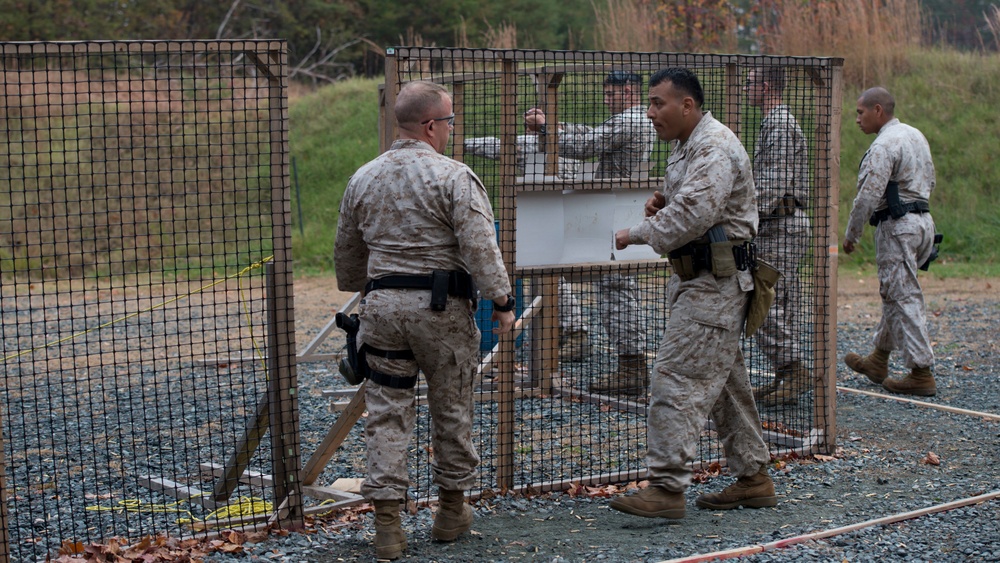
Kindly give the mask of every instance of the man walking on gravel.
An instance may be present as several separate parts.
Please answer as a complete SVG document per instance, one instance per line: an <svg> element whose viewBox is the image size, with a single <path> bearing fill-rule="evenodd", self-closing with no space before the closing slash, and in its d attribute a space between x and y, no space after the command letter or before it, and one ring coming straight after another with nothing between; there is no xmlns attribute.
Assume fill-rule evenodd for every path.
<svg viewBox="0 0 1000 563"><path fill-rule="evenodd" d="M335 251L337 283L342 291L366 291L359 307L359 343L366 351L369 371L365 397L368 413L365 429L368 473L360 492L375 505L376 554L379 559L397 559L407 547L399 512L409 484L406 457L416 417L415 387L419 370L425 375L431 420L433 481L439 486L440 505L430 535L440 541L453 541L471 527L473 514L464 497L474 483L479 459L471 439L474 378L479 360L480 333L473 314L478 287L484 297L494 300L493 321L498 322L497 335L511 330L514 320L514 298L495 237L494 218L488 195L479 178L466 166L443 155L453 124L452 100L444 86L418 80L402 86L394 108L401 138L385 153L358 170L350 180L341 205Z"/></svg>
<svg viewBox="0 0 1000 563"><path fill-rule="evenodd" d="M754 282L750 271L722 267L724 260L734 261L733 246L741 248L756 235L758 219L750 159L736 135L702 108L705 94L696 75L688 69L667 68L651 76L648 115L661 141L677 141L667 162L663 193L656 192L646 205L646 217L641 224L616 232L616 247L621 250L632 244L649 244L656 252L669 255L673 269L667 292L670 312L652 372L648 422L648 462L650 486L634 495L613 500L611 508L643 517L682 518L685 514L685 492L691 482L689 463L693 460L705 418L710 415L715 422L731 471L738 481L719 493L700 495L696 500L697 506L716 510L777 505L773 483L766 470L769 457L740 345L746 307ZM724 249L716 256L710 248L720 228Z"/></svg>
<svg viewBox="0 0 1000 563"><path fill-rule="evenodd" d="M902 123L894 117L895 98L884 88L876 87L865 91L858 100L856 121L864 134L878 134L862 160L858 177L858 193L853 204L843 244L844 251L849 255L855 250L866 222L875 226L876 259L883 313L873 336L874 351L864 357L852 352L845 356L845 363L853 370L864 375L890 392L922 396L936 395L936 384L931 370L934 358L926 323L923 295L916 271L928 264L934 250L935 226L929 210L928 200L935 186L935 172L927 140L919 130ZM911 372L901 380L888 379L888 359L892 350L902 350L904 364Z"/></svg>

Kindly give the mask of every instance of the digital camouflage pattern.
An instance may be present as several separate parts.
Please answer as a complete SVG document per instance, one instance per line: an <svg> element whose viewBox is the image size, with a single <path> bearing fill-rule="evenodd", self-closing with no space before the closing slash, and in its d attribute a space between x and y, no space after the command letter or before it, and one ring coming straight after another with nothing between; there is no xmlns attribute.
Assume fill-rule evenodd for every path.
<svg viewBox="0 0 1000 563"><path fill-rule="evenodd" d="M429 144L413 140L396 140L390 150L358 170L350 180L341 205L335 253L338 286L345 291L362 291L367 280L393 274L427 275L436 270L467 270L487 299L497 300L512 292L495 238L494 218L484 186L467 166L437 153ZM467 490L473 485L479 460L471 440L472 384L478 361L480 337L470 300L449 297L445 311L430 310L430 290L382 290L369 293L358 306L360 319L359 346L362 342L384 350L412 350L415 360L394 360L368 355L369 367L389 375L411 376L421 371L426 379L432 423L433 470L435 483L445 490ZM415 421L415 389L392 389L368 381L366 395L368 414L365 430L368 449L368 475L362 486L362 495L371 500L404 499L409 482L405 457Z"/></svg>
<svg viewBox="0 0 1000 563"><path fill-rule="evenodd" d="M515 153L515 163L518 177L525 175L525 161L530 158L540 158L544 155L540 148L537 135L531 134L524 134L516 136ZM493 160L499 160L501 155L501 143L498 137L475 137L465 139L463 143L464 152L469 155L473 155ZM561 178L568 179L574 178L580 170L580 161L559 156L558 161L558 170L556 176Z"/></svg>
<svg viewBox="0 0 1000 563"><path fill-rule="evenodd" d="M690 486L691 472L687 465L693 460L705 418L710 415L715 422L731 471L737 478L756 474L769 458L740 345L744 311L753 282L749 271L718 278L705 269L697 277L684 282L675 274L667 285L670 314L658 351L652 375L648 423L648 462L650 482L678 493ZM674 148L668 161L663 191L667 203L658 213L630 229L631 243L650 245L663 255L705 235L712 226L721 225L730 239L751 239L756 233L758 218L750 160L738 138L707 111L688 139Z"/></svg>
<svg viewBox="0 0 1000 563"><path fill-rule="evenodd" d="M560 123L558 135L559 154L564 157L582 160L593 158L598 158L598 167L594 178L628 178L644 164L648 162L656 137L655 130L647 116L643 106L634 106L614 115L598 126L592 127L584 124Z"/></svg>
<svg viewBox="0 0 1000 563"><path fill-rule="evenodd" d="M775 369L803 360L799 337L804 331L804 316L800 306L804 303L798 269L809 250L810 236L810 222L805 209L809 207L809 172L807 142L802 131L787 105L782 104L773 108L762 120L754 151L753 168L759 218L759 229L755 240L758 256L772 265L782 274L775 286L775 300L764 322L755 334L755 343ZM794 207L787 206L789 197L794 199Z"/></svg>
<svg viewBox="0 0 1000 563"><path fill-rule="evenodd" d="M932 252L935 227L930 213L910 213L901 218L882 221L876 228L875 239L876 257L883 310L873 338L874 347L887 351L902 350L905 367L931 367L934 358L926 323L925 309L921 287L917 278L918 267L926 261ZM858 191L849 219L845 239L857 243L868 219L875 211L887 208L885 189L890 180L898 182L900 199L904 203L917 200L928 201L937 181L928 142L920 131L893 118L883 126L862 160L858 177Z"/></svg>
<svg viewBox="0 0 1000 563"><path fill-rule="evenodd" d="M465 165L438 153L429 144L413 140L396 140L387 152L360 168L350 179L341 204L335 251L335 262L339 288L344 291L361 291L366 281L392 274L428 274L435 270L460 270L469 272L485 298L497 301L511 292L509 280L497 245L493 213L487 193L480 179Z"/></svg>

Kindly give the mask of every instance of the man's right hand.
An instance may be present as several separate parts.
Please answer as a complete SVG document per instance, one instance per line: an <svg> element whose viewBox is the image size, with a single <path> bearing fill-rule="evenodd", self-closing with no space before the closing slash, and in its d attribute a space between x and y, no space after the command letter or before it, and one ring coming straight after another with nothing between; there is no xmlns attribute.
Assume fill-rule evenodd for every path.
<svg viewBox="0 0 1000 563"><path fill-rule="evenodd" d="M644 208L646 217L652 217L660 210L666 206L665 196L659 191L654 191L654 193L647 201Z"/></svg>
<svg viewBox="0 0 1000 563"><path fill-rule="evenodd" d="M525 122L525 127L527 131L534 132L538 132L542 126L544 126L546 122L545 115L543 111L537 108L531 108L524 114Z"/></svg>
<svg viewBox="0 0 1000 563"><path fill-rule="evenodd" d="M493 334L497 335L504 334L511 331L515 321L515 315L514 311L500 312L494 310L492 316L492 321L499 323L499 326L492 329Z"/></svg>

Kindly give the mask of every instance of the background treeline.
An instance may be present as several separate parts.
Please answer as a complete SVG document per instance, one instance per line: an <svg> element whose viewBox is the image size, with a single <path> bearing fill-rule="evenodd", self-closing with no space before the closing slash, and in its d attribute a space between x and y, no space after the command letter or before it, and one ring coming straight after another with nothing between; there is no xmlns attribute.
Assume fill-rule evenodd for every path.
<svg viewBox="0 0 1000 563"><path fill-rule="evenodd" d="M859 9L875 18L866 23L880 26L878 19L923 20L920 28L904 27L910 40L930 44L944 44L965 50L996 50L997 38L988 16L996 9L990 0L824 0L517 0L283 0L227 0L216 2L189 0L0 0L0 41L126 39L199 39L282 38L289 41L289 61L301 78L331 81L373 69L368 52L380 53L391 44L549 49L662 50L709 52L761 52L791 54L786 44L791 37L812 42L813 54L833 55L813 38L813 30ZM807 13L813 19L794 19Z"/></svg>

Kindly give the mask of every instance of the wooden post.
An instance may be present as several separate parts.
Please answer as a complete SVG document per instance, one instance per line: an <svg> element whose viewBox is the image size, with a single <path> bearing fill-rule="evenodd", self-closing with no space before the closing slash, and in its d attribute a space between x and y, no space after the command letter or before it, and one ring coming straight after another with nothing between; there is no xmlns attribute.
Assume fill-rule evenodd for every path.
<svg viewBox="0 0 1000 563"><path fill-rule="evenodd" d="M558 130L559 120L557 92L565 73L558 73L543 73L537 75L537 86L539 101L539 108L545 113L546 119L547 134L541 147L546 156L545 161L545 176L558 176Z"/></svg>
<svg viewBox="0 0 1000 563"><path fill-rule="evenodd" d="M531 344L530 373L532 386L544 394L551 394L554 387L553 379L560 371L559 343L559 308L558 297L560 276L552 275L532 276L532 295L541 296L541 311L534 316Z"/></svg>
<svg viewBox="0 0 1000 563"><path fill-rule="evenodd" d="M269 126L271 199L271 222L274 260L268 264L268 309L269 313L268 366L268 399L272 449L273 474L276 504L284 504L284 509L278 520L280 527L288 529L301 528L304 524L301 488L298 477L300 466L299 447L296 356L293 297L289 163L287 85L287 47L282 41L279 49L273 49L263 54L251 54L255 64L267 79L269 91Z"/></svg>
<svg viewBox="0 0 1000 563"><path fill-rule="evenodd" d="M458 109L463 110L459 113L456 113L451 143L452 147L453 158L464 163L464 141L465 135L464 120L465 116L464 109L465 105L464 86L464 82L457 82L453 84L453 112Z"/></svg>
<svg viewBox="0 0 1000 563"><path fill-rule="evenodd" d="M839 236L838 227L839 204L840 125L842 114L843 76L843 59L834 59L830 74L832 78L827 84L814 79L814 86L818 91L816 98L817 127L816 136L817 150L814 201L818 203L813 235L815 287L819 290L815 296L814 325L815 373L818 377L815 386L814 428L822 429L824 440L820 447L829 455L836 449L836 375L837 311L836 307Z"/></svg>
<svg viewBox="0 0 1000 563"><path fill-rule="evenodd" d="M501 98L500 135L501 143L499 196L497 210L497 219L500 225L499 232L500 248L508 274L514 270L515 238L515 220L513 203L515 196L517 115L515 111L517 98L516 65L514 59L504 58L501 62ZM498 400L496 485L502 490L513 489L514 449L513 439L516 429L514 415L514 339L509 335L502 335L499 341L498 360L496 361L499 396ZM512 277L512 287L517 281Z"/></svg>
<svg viewBox="0 0 1000 563"><path fill-rule="evenodd" d="M0 411L0 533L3 533L0 537L0 563L10 563L10 545L8 509L7 506L8 501L6 471L5 445L3 440L2 427L3 420L2 411Z"/></svg>
<svg viewBox="0 0 1000 563"><path fill-rule="evenodd" d="M743 78L740 68L736 63L727 63L725 66L725 85L724 114L720 120L724 123L735 133L737 137L741 137L742 123L742 117L741 112L743 105L741 102Z"/></svg>
<svg viewBox="0 0 1000 563"><path fill-rule="evenodd" d="M380 98L385 102L380 105L380 117L382 124L380 142L380 153L384 152L389 149L396 138L397 130L394 116L388 114L388 108L394 108L400 87L398 72L398 61L395 49L390 48L386 50L385 69L385 81L383 94Z"/></svg>

